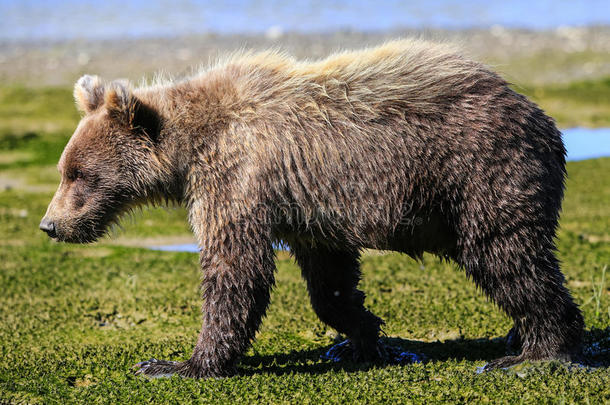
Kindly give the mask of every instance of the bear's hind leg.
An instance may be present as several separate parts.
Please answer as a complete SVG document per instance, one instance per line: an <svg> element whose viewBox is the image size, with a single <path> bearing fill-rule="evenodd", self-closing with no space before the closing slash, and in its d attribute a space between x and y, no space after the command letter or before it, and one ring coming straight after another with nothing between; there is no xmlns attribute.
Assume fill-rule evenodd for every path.
<svg viewBox="0 0 610 405"><path fill-rule="evenodd" d="M461 262L467 273L514 321L517 330L510 334L519 337L521 349L520 354L501 358L489 363L485 369L508 367L526 360L541 360L558 358L568 360L579 360L584 323L581 313L565 286L554 251L554 246L549 236L534 237L535 232L528 233L524 230L487 238L476 243L466 244Z"/></svg>
<svg viewBox="0 0 610 405"><path fill-rule="evenodd" d="M380 327L384 322L364 307L365 294L356 288L360 278L359 251L338 250L321 246L310 247L300 246L291 246L292 253L302 270L302 274L307 283L308 290L313 308L321 321L348 337L349 341L336 347L337 356L355 361L376 361L383 360L383 354L378 342Z"/></svg>

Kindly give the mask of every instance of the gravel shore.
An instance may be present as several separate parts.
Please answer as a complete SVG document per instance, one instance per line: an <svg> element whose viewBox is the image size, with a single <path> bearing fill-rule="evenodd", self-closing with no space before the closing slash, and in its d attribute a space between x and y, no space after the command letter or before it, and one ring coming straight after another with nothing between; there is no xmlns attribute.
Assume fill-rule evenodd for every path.
<svg viewBox="0 0 610 405"><path fill-rule="evenodd" d="M201 66L206 66L221 54L239 49L254 49L277 48L284 50L298 58L321 58L337 50L374 45L393 38L413 37L457 43L472 57L490 64L511 82L530 85L559 83L610 76L610 26L597 27L562 27L547 31L512 30L499 27L477 30L402 30L374 33L343 31L321 34L284 33L272 30L264 34L251 36L239 35L205 35L169 38L155 38L93 41L89 40L23 42L19 41L0 41L0 84L20 84L29 86L52 85L70 85L83 73L97 74L107 78L126 78L137 81L144 77L150 78L156 72L165 72L177 76L188 75Z"/></svg>

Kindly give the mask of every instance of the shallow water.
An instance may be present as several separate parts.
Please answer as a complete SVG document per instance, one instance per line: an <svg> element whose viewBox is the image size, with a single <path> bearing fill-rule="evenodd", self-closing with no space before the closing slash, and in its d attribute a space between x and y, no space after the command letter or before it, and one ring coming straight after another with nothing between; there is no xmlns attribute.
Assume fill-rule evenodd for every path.
<svg viewBox="0 0 610 405"><path fill-rule="evenodd" d="M144 0L109 0L105 1L81 0L0 0L0 39L38 39L107 38L175 36L188 34L215 33L225 34L267 32L271 37L287 31L313 32L330 31L341 29L365 31L401 28L466 28L499 25L514 28L547 29L564 25L577 26L610 23L610 9L606 0L514 0L510 1L464 0L411 1L389 0L382 2L362 0L334 0L330 1L308 0L285 2L277 0L233 0L227 1L163 0L151 2Z"/></svg>
<svg viewBox="0 0 610 405"><path fill-rule="evenodd" d="M574 161L610 156L610 128L598 128L594 129L588 128L571 128L562 130L564 143L567 151L567 160Z"/></svg>
<svg viewBox="0 0 610 405"><path fill-rule="evenodd" d="M610 128L599 128L595 129L585 128L572 128L570 129L562 130L563 138L567 151L567 160L574 161L610 156ZM154 250L181 252L199 252L199 247L195 244L181 244L177 245L151 246L150 248ZM282 249L279 245L275 248Z"/></svg>
<svg viewBox="0 0 610 405"><path fill-rule="evenodd" d="M163 251L180 252L191 252L195 253L199 252L199 247L195 244L172 244L174 245L151 246L150 245L150 249L155 250Z"/></svg>

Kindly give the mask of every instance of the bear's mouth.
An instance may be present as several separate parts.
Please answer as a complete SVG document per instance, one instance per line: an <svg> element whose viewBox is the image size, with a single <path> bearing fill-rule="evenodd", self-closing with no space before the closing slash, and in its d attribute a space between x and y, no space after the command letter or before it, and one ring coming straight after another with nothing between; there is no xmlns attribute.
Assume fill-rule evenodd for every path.
<svg viewBox="0 0 610 405"><path fill-rule="evenodd" d="M77 217L61 220L55 223L53 232L47 232L50 239L57 242L76 244L85 244L94 243L106 235L113 226L121 228L120 221L122 217L133 211L138 204L133 203L120 206L113 205L91 209Z"/></svg>
<svg viewBox="0 0 610 405"><path fill-rule="evenodd" d="M65 224L57 226L55 233L49 236L53 241L57 242L77 244L86 244L96 242L106 234L111 224L116 222L113 215L104 215L96 221L88 220L79 220L75 225Z"/></svg>
<svg viewBox="0 0 610 405"><path fill-rule="evenodd" d="M81 232L73 234L65 234L59 233L50 239L56 242L76 244L84 244L93 243L100 239L106 232L104 231L95 231L93 232Z"/></svg>

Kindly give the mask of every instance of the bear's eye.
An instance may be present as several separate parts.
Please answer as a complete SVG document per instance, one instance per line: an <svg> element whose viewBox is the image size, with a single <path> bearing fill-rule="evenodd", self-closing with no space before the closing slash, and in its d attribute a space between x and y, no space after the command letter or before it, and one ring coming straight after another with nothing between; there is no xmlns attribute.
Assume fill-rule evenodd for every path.
<svg viewBox="0 0 610 405"><path fill-rule="evenodd" d="M83 179L84 177L83 172L79 169L74 169L70 174L70 179L74 181L75 180Z"/></svg>

